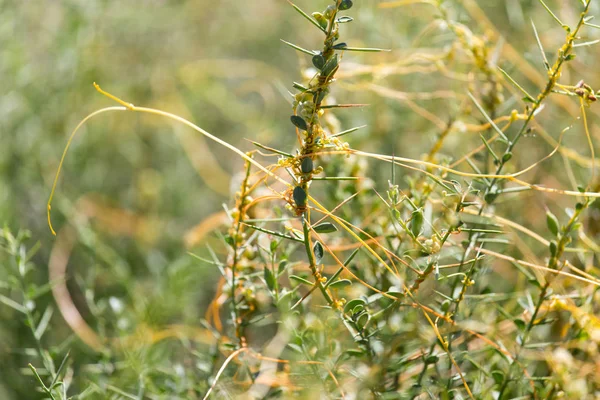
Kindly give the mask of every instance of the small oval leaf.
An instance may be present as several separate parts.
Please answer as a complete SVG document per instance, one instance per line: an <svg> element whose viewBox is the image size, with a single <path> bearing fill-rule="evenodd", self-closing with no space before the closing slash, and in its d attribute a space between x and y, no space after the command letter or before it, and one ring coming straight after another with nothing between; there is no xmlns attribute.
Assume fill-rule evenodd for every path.
<svg viewBox="0 0 600 400"><path fill-rule="evenodd" d="M325 222L314 226L314 228L313 228L315 232L320 233L329 233L337 231L337 227L333 224L329 222Z"/></svg>
<svg viewBox="0 0 600 400"><path fill-rule="evenodd" d="M363 299L354 299L345 304L344 311L348 313L349 312L353 312L353 310L358 306L363 307L367 304L366 303Z"/></svg>
<svg viewBox="0 0 600 400"><path fill-rule="evenodd" d="M324 255L324 251L323 247L319 241L316 241L313 247L313 251L315 256L315 261L318 266L319 263L320 265Z"/></svg>
<svg viewBox="0 0 600 400"><path fill-rule="evenodd" d="M307 130L308 128L306 121L301 117L296 115L292 115L290 118L291 122L297 127L302 130Z"/></svg>
<svg viewBox="0 0 600 400"><path fill-rule="evenodd" d="M294 187L293 196L294 201L298 207L303 207L306 205L307 195L305 191L302 187L298 186Z"/></svg>
<svg viewBox="0 0 600 400"><path fill-rule="evenodd" d="M320 54L316 54L312 59L313 64L318 70L322 70L325 64L325 60L323 56Z"/></svg>
<svg viewBox="0 0 600 400"><path fill-rule="evenodd" d="M346 10L350 9L353 5L353 4L352 0L342 0L338 8L340 10Z"/></svg>
<svg viewBox="0 0 600 400"><path fill-rule="evenodd" d="M350 285L352 285L352 281L351 281L347 279L341 279L330 284L329 287L329 288L340 289Z"/></svg>
<svg viewBox="0 0 600 400"><path fill-rule="evenodd" d="M307 173L305 174L312 172L314 168L313 160L309 157L306 157L302 160L301 165L301 169L302 173Z"/></svg>

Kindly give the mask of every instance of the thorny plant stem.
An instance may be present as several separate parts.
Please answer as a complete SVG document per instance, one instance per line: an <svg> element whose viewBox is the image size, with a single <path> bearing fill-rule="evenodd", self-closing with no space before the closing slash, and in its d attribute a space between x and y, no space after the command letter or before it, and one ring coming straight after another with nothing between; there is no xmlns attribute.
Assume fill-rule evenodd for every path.
<svg viewBox="0 0 600 400"><path fill-rule="evenodd" d="M544 88L537 97L535 102L527 114L527 116L521 128L512 140L508 144L503 155L510 154L516 145L527 130L536 113L540 108L543 102L552 92L560 77L563 64L567 61L578 33L584 23L591 1L588 1L573 32L568 31L565 43L559 50L557 59L552 67L549 71L549 78ZM472 277L476 269L477 262L474 262L465 276L462 281L463 284L458 297L454 302L454 312L451 306L445 314L447 316L457 313L459 305L466 293L467 288L470 286ZM482 234L479 233L469 232L468 244L462 256L459 268L460 273L468 254L476 241ZM490 205L495 200L495 196L490 198L486 196L492 193L498 178L492 178L487 185L484 194ZM535 315L543 303L550 282L548 281L541 294L534 316L528 326L527 333L531 330ZM500 159L495 174L499 175L506 164L510 159L503 156ZM425 364L418 380L418 385L420 385L428 364ZM450 293L454 293L458 279L455 279ZM479 216L483 213L486 207L486 203L480 207ZM505 390L507 382L507 376L502 385L501 393ZM433 354L436 345L430 347L429 355ZM509 373L517 360L515 356L515 358L510 366ZM451 335L448 340L448 346L451 347ZM527 339L528 333L523 338L522 344ZM430 268L426 272L432 273ZM450 379L448 382L448 389L450 384Z"/></svg>
<svg viewBox="0 0 600 400"><path fill-rule="evenodd" d="M509 370L504 378L499 392L498 399L501 399L512 377L513 366L518 360L522 350L526 343L536 322L537 317L545 300L554 276L556 276L548 271L545 278L545 283L541 290L539 297L530 319L523 332L521 338L518 342L519 345L514 358L509 366ZM556 253L552 254L547 264L548 269L560 271L567 263L559 261L564 254L566 247L571 242L571 237L569 236L574 229L579 218L582 213L592 202L588 199L576 208L573 214L564 228L559 240L556 245Z"/></svg>
<svg viewBox="0 0 600 400"><path fill-rule="evenodd" d="M237 214L235 220L235 232L232 236L233 258L231 265L231 305L233 317L233 322L235 333L241 347L246 346L243 328L243 322L239 313L236 300L236 277L238 264L240 260L240 246L243 242L242 234L247 205L246 200L249 193L248 188L248 181L251 169L251 163L247 161L245 162L246 173L240 188L239 196L236 207ZM251 158L253 154L246 154Z"/></svg>

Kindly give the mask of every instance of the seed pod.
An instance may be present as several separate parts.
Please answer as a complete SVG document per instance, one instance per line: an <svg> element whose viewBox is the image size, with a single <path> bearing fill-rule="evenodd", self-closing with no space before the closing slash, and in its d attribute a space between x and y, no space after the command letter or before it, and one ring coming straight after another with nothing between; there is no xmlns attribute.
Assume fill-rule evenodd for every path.
<svg viewBox="0 0 600 400"><path fill-rule="evenodd" d="M306 205L307 195L305 191L302 187L298 186L294 187L293 195L294 203L295 201L297 207L303 207Z"/></svg>
<svg viewBox="0 0 600 400"><path fill-rule="evenodd" d="M302 160L301 165L301 172L307 174L313 171L314 167L312 159L310 157L306 157Z"/></svg>

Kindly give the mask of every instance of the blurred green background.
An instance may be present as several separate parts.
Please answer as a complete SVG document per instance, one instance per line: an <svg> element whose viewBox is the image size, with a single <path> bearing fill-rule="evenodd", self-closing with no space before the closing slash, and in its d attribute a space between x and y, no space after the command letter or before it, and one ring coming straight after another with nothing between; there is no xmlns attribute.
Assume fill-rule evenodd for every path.
<svg viewBox="0 0 600 400"><path fill-rule="evenodd" d="M253 149L247 138L291 152L296 137L288 122L292 107L287 92L308 65L308 57L285 46L279 38L316 49L322 37L283 0L97 1L34 1L0 0L0 222L14 231L27 228L41 247L34 259L33 281L48 282L47 263L54 240L46 223L46 204L54 175L69 133L85 115L99 108L116 105L95 91L91 83L98 82L104 89L136 105L158 108L186 117L213 134L245 150ZM102 214L103 206L115 210L127 210L141 220L132 233L120 234L125 217L117 215L101 229L84 219L77 227L82 240L76 245L68 268L75 279L68 284L84 315L101 332L128 332L137 324L194 323L204 314L220 272L210 267L199 268L187 254L183 238L186 232L231 199L230 179L241 170L242 162L227 150L199 138L193 131L158 117L120 112L103 114L89 121L73 142L54 200L53 224L59 230L75 218L77 205L89 206L92 214ZM340 103L370 103L370 107L336 113L343 128L366 124L370 126L348 140L356 148L418 158L433 144L438 129L397 99L387 98L359 85L374 84L408 92L453 91L464 97L465 85L436 73L400 75L379 71L341 78L333 93ZM421 4L391 9L378 8L379 1L355 0L354 23L343 27L344 40L350 45L392 48L392 53L344 55L345 71L350 74L362 65L394 65L421 49L433 55L453 41L452 34L436 26L433 33L422 34L438 15L434 8ZM503 35L539 72L543 70L528 19L534 18L550 57L565 36L534 0L478 0L481 7ZM0 306L0 399L32 399L32 377L22 375L28 362L36 362L27 349L31 347L30 331L12 309ZM75 363L104 362L75 340L58 312L53 312L51 330L43 342L48 346L64 345L80 353ZM600 82L594 66L598 60L593 50L582 49L580 58L570 66L564 80L585 78L593 87ZM445 122L460 103L457 98L416 101ZM458 156L479 143L477 137L466 139L458 134L448 139L444 153ZM536 136L527 139L526 165L546 154L551 148ZM446 1L450 15L480 33L485 31L460 7L460 1ZM547 2L568 22L577 18L572 8L563 1ZM379 183L389 180L389 167L371 165L367 173ZM328 1L300 0L296 3L308 11L323 10ZM580 131L569 140L569 146L585 154L586 142ZM561 168L561 160L546 163L535 179ZM575 120L551 112L546 117L563 127ZM44 294L37 305L41 310L52 303L51 294ZM161 354L131 355L135 357L177 357L163 349ZM524 80L523 85L536 93L536 85ZM518 104L508 101L504 114ZM92 298L98 309L88 309ZM598 4L592 4L592 15L598 11ZM532 224L544 223L532 217ZM559 130L549 133L556 138Z"/></svg>

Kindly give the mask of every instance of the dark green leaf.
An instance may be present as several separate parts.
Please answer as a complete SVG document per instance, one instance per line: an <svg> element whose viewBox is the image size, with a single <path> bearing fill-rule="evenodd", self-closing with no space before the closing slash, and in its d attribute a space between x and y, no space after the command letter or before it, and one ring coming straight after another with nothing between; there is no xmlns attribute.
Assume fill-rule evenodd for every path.
<svg viewBox="0 0 600 400"><path fill-rule="evenodd" d="M297 127L302 130L307 130L308 128L306 121L301 117L296 115L292 115L290 118L291 122Z"/></svg>
<svg viewBox="0 0 600 400"><path fill-rule="evenodd" d="M502 371L496 370L494 371L492 371L492 376L494 380L495 383L499 385L504 381L504 377L505 375Z"/></svg>
<svg viewBox="0 0 600 400"><path fill-rule="evenodd" d="M413 211L412 215L411 224L410 228L412 233L416 238L420 235L424 220L422 211L423 210L419 209L414 211Z"/></svg>
<svg viewBox="0 0 600 400"><path fill-rule="evenodd" d="M547 224L548 228L552 234L557 235L558 235L559 229L559 222L557 218L554 214L547 210L546 214Z"/></svg>
<svg viewBox="0 0 600 400"><path fill-rule="evenodd" d="M307 195L305 191L302 187L298 186L294 187L293 196L294 201L298 207L303 207L306 205Z"/></svg>
<svg viewBox="0 0 600 400"><path fill-rule="evenodd" d="M315 256L315 261L317 265L321 263L324 255L324 251L323 247L319 241L316 241L313 247L313 251Z"/></svg>
<svg viewBox="0 0 600 400"><path fill-rule="evenodd" d="M353 5L353 4L352 0L342 0L340 4L338 9L341 10L346 10L350 9Z"/></svg>
<svg viewBox="0 0 600 400"><path fill-rule="evenodd" d="M276 281L272 271L267 267L265 267L264 270L264 278L268 288L272 291L274 290L276 283Z"/></svg>
<svg viewBox="0 0 600 400"><path fill-rule="evenodd" d="M352 281L351 281L347 279L341 279L330 284L329 287L331 288L340 289L347 286L352 285Z"/></svg>
<svg viewBox="0 0 600 400"><path fill-rule="evenodd" d="M324 76L330 76L334 73L338 66L338 55L334 54L326 63L323 68L322 71L321 75Z"/></svg>
<svg viewBox="0 0 600 400"><path fill-rule="evenodd" d="M322 223L317 225L313 228L315 232L320 233L329 233L337 231L337 227L333 224L328 222L327 222Z"/></svg>
<svg viewBox="0 0 600 400"><path fill-rule="evenodd" d="M287 260L283 260L279 263L278 270L278 274L282 274L287 266L288 262Z"/></svg>
<svg viewBox="0 0 600 400"><path fill-rule="evenodd" d="M311 158L310 157L306 157L302 160L301 165L301 171L306 174L312 172L314 168L313 162Z"/></svg>
<svg viewBox="0 0 600 400"><path fill-rule="evenodd" d="M325 64L325 60L323 56L321 54L317 54L312 57L312 61L314 66L319 70L322 70Z"/></svg>

